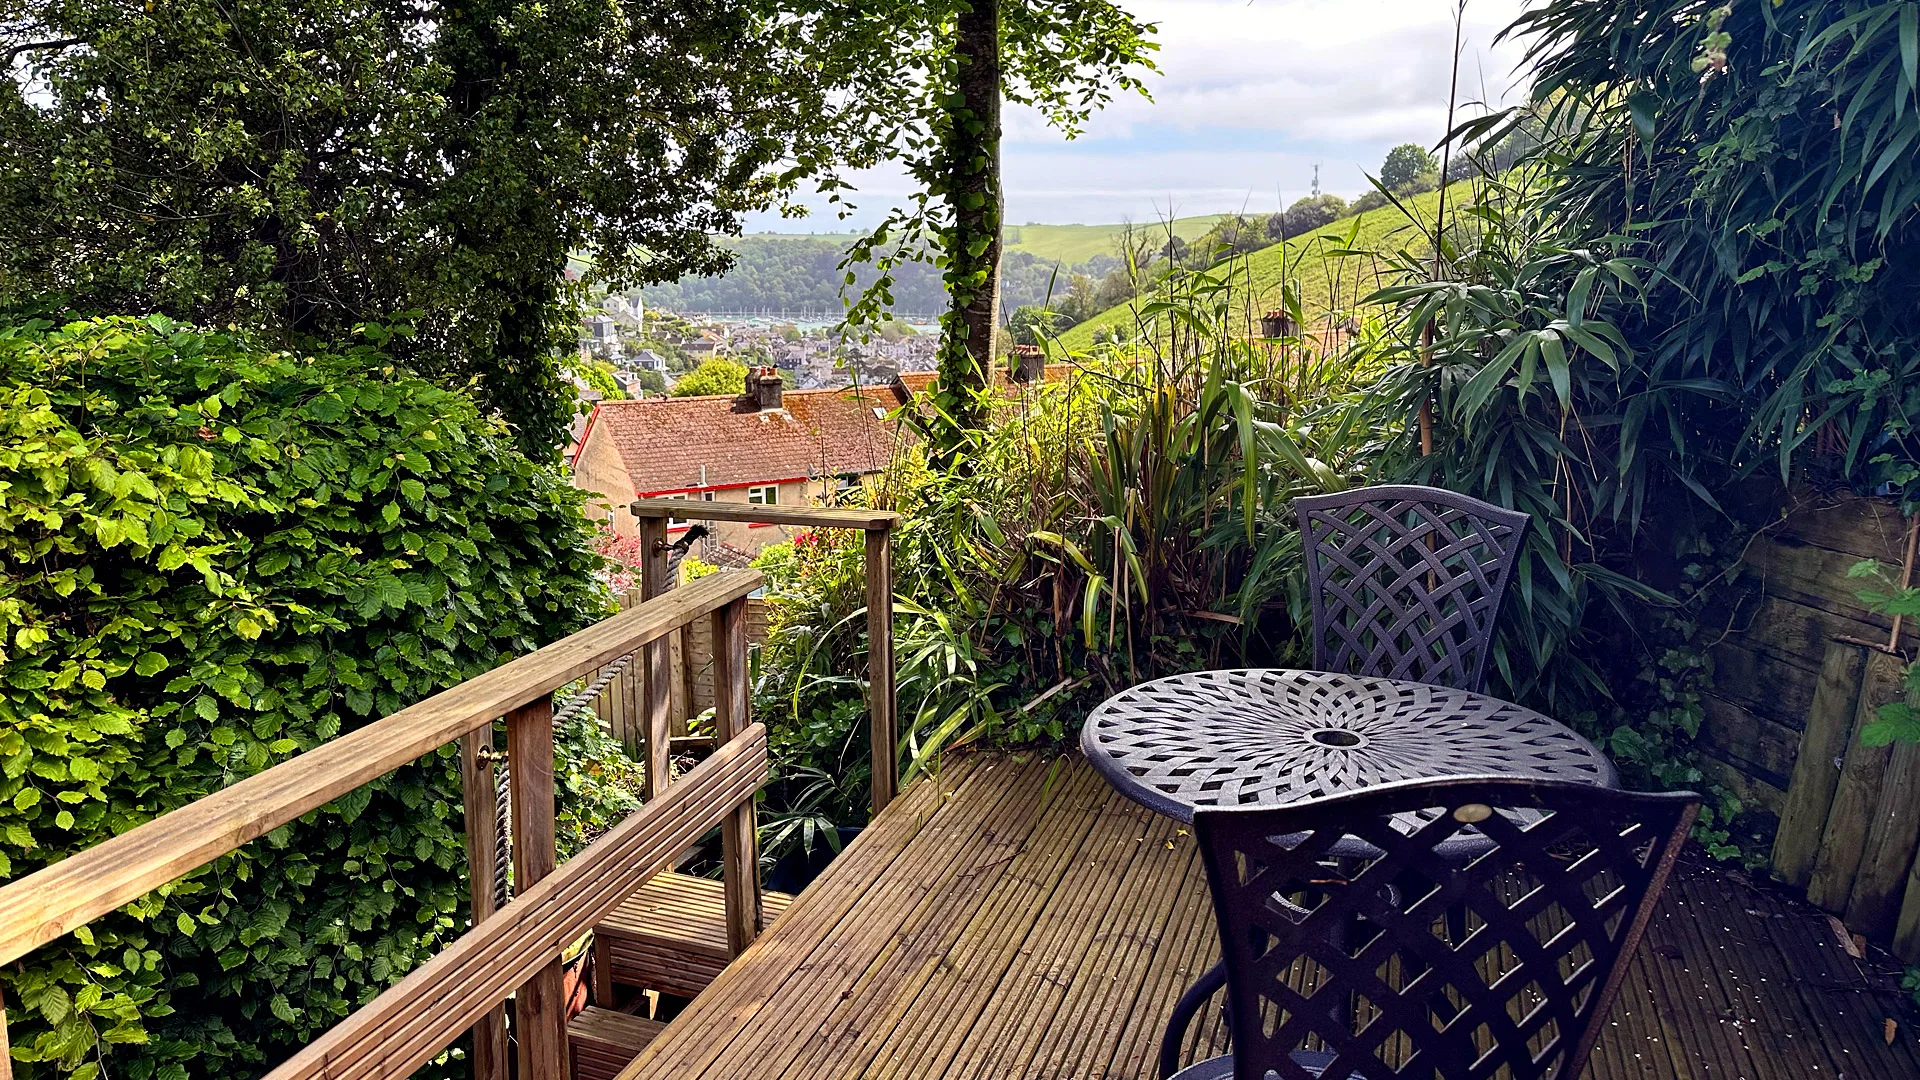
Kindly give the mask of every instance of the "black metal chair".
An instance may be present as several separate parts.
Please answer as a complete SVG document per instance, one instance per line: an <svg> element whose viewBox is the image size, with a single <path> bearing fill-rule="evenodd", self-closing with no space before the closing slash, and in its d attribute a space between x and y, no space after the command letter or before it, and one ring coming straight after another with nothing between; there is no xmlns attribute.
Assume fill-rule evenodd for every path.
<svg viewBox="0 0 1920 1080"><path fill-rule="evenodd" d="M1162 1046L1160 1075L1178 1080L1490 1080L1575 1080L1584 1066L1700 803L1693 793L1640 794L1560 781L1466 777L1392 784L1286 807L1200 811L1195 819L1222 943L1232 1052L1175 1072L1191 1009L1177 1017ZM1356 835L1376 849L1330 877L1326 860L1333 844ZM1435 850L1465 832L1485 838L1490 850L1464 864ZM1470 911L1469 930L1458 938L1443 928L1449 909Z"/></svg>
<svg viewBox="0 0 1920 1080"><path fill-rule="evenodd" d="M1405 485L1368 487L1340 493L1296 499L1311 596L1315 669L1446 685L1478 693L1483 687L1496 623L1531 517L1462 494L1431 487Z"/></svg>

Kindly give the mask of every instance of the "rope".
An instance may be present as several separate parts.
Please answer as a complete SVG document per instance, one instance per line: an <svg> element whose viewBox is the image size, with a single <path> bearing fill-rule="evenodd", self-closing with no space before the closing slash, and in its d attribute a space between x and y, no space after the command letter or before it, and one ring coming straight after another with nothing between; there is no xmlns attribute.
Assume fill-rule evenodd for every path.
<svg viewBox="0 0 1920 1080"><path fill-rule="evenodd" d="M503 753L494 772L495 782L496 847L493 890L496 910L506 905L509 899L509 869L511 862L510 810L511 762ZM613 680L631 663L637 653L630 653L611 662L587 687L566 699L553 713L553 724L556 731L593 703Z"/></svg>
<svg viewBox="0 0 1920 1080"><path fill-rule="evenodd" d="M509 764L503 757L496 773L496 797L495 801L496 829L496 846L493 889L496 910L506 905L509 899L508 873L511 859L510 818L510 785Z"/></svg>
<svg viewBox="0 0 1920 1080"><path fill-rule="evenodd" d="M618 674L630 664L638 653L630 653L611 662L594 681L581 691L571 696L554 711L553 720L556 729L592 704Z"/></svg>

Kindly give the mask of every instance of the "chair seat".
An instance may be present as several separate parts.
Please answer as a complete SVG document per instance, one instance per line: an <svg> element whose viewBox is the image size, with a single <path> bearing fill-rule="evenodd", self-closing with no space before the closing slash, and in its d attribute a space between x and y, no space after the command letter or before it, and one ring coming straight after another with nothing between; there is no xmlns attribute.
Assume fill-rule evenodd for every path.
<svg viewBox="0 0 1920 1080"><path fill-rule="evenodd" d="M1198 1062L1178 1072L1167 1080L1233 1080L1234 1056L1228 1054ZM1334 1061L1334 1055L1325 1052L1296 1050L1290 1053L1293 1061L1317 1077ZM1356 1074L1351 1080L1365 1080Z"/></svg>

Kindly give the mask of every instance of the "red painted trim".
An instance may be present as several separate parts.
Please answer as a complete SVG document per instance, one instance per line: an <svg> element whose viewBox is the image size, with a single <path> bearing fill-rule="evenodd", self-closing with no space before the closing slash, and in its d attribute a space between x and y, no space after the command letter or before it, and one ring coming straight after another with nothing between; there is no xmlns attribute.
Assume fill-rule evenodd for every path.
<svg viewBox="0 0 1920 1080"><path fill-rule="evenodd" d="M578 462L593 431L594 424L600 414L600 407L597 403L590 413L578 445L569 463L569 470L577 471Z"/></svg>
<svg viewBox="0 0 1920 1080"><path fill-rule="evenodd" d="M783 479L764 479L725 484L667 489L636 493L635 498L646 498L682 494L695 494L706 491L720 491L756 487L809 482L812 478L803 476Z"/></svg>

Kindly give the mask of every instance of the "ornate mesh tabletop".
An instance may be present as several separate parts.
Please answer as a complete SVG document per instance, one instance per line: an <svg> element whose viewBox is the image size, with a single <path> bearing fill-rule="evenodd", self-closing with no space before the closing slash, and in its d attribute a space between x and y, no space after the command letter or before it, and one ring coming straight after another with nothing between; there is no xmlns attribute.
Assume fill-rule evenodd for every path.
<svg viewBox="0 0 1920 1080"><path fill-rule="evenodd" d="M1117 789L1154 810L1191 822L1195 808L1287 804L1399 780L1488 775L1543 777L1617 787L1614 766L1588 741L1554 720L1500 699L1435 685L1306 670L1256 669L1190 673L1147 682L1106 700L1087 719L1080 738L1084 755Z"/></svg>

